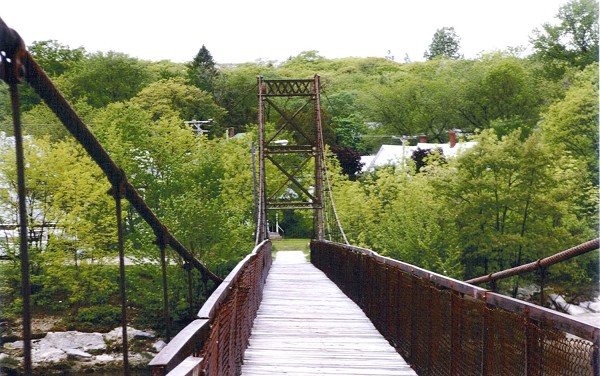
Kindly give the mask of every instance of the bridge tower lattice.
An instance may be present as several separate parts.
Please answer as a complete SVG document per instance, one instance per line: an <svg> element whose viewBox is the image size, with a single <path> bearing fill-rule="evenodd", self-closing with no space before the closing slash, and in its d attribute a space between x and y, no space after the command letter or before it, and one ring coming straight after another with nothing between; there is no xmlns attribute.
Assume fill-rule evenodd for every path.
<svg viewBox="0 0 600 376"><path fill-rule="evenodd" d="M300 79L268 80L258 76L258 162L257 213L256 217L257 229L256 239L257 244L268 237L267 219L267 210L296 209L309 209L314 211L314 239L324 239L323 193L324 189L324 152L323 133L320 98L320 77L316 74L313 79Z"/></svg>

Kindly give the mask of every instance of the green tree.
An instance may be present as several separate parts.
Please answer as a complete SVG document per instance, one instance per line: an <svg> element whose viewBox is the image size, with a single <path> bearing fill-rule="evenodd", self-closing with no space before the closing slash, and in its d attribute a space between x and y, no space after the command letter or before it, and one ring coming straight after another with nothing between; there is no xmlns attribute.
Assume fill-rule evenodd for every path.
<svg viewBox="0 0 600 376"><path fill-rule="evenodd" d="M544 103L546 91L536 78L532 68L526 60L495 53L496 54L485 55L481 60L474 63L471 68L459 78L459 90L456 109L462 118L467 121L469 125L468 130L481 129L492 127L496 128L501 136L522 127L524 137L536 126L540 117L539 112L541 107Z"/></svg>
<svg viewBox="0 0 600 376"><path fill-rule="evenodd" d="M135 104L145 111L152 113L152 120L155 121L162 117L176 116L183 121L195 119L198 120L204 120L213 119L212 131L219 135L219 124L226 114L226 110L220 107L215 103L210 94L194 86L186 85L185 81L181 78L171 78L173 79L160 80L151 84L140 91L135 97L131 99L131 103Z"/></svg>
<svg viewBox="0 0 600 376"><path fill-rule="evenodd" d="M424 53L424 57L428 60L431 60L437 57L442 57L452 59L460 59L463 57L460 53L460 38L455 31L454 27L442 27L441 29L437 29L433 36L431 44L429 45L429 49Z"/></svg>
<svg viewBox="0 0 600 376"><path fill-rule="evenodd" d="M187 66L188 78L191 84L211 94L214 93L215 82L218 76L218 72L215 61L205 45L202 45L199 51L191 62Z"/></svg>
<svg viewBox="0 0 600 376"><path fill-rule="evenodd" d="M68 46L62 44L55 40L46 40L44 41L34 41L32 45L28 48L32 56L50 77L57 77L61 75L71 68L80 63L86 57L86 50L82 47L72 49Z"/></svg>
<svg viewBox="0 0 600 376"><path fill-rule="evenodd" d="M423 174L409 176L406 170L400 169L391 175L383 175L378 182L380 192L386 189L388 185L393 184L396 188L392 191L390 205L383 205L375 249L380 249L381 253L402 261L456 278L462 278L463 270L460 257L460 248L457 241L457 232L450 218L453 218L452 207L447 205L430 181L431 177Z"/></svg>
<svg viewBox="0 0 600 376"><path fill-rule="evenodd" d="M566 92L564 99L558 100L548 108L544 115L541 125L545 138L554 146L565 150L571 155L582 160L587 164L590 175L594 184L598 186L598 175L599 135L598 82L598 63L590 65L577 75L576 79Z"/></svg>
<svg viewBox="0 0 600 376"><path fill-rule="evenodd" d="M334 180L332 189L335 203L341 224L347 236L349 242L354 245L366 247L373 247L374 242L373 235L378 233L377 228L380 219L379 212L381 205L377 200L369 197L369 187L358 182L353 182L343 178L337 173L337 178ZM332 163L328 163L329 170L332 171Z"/></svg>
<svg viewBox="0 0 600 376"><path fill-rule="evenodd" d="M107 284L98 267L106 262L106 257L114 254L116 242L115 238L114 203L106 193L108 184L101 171L83 151L81 147L75 146L73 142L60 141L55 143L47 139L29 139L25 148L28 219L30 230L30 246L33 300L34 305L48 309L63 310L70 307L89 303L94 300L106 302L114 287L112 283ZM0 193L0 206L5 207L12 218L2 218L4 223L17 223L17 206L15 190L14 150L8 148L1 151L0 162L2 185L9 188ZM2 237L13 267L18 268L17 240ZM18 278L12 288L18 292ZM86 268L80 267L85 260Z"/></svg>
<svg viewBox="0 0 600 376"><path fill-rule="evenodd" d="M572 0L559 8L557 16L560 22L557 26L546 23L542 25L542 30L536 29L531 40L535 53L534 57L544 62L551 77L557 79L563 76L567 67L575 67L581 69L594 62L598 62L598 53L599 34L598 19L599 6L597 0Z"/></svg>
<svg viewBox="0 0 600 376"><path fill-rule="evenodd" d="M588 189L585 177L581 172L581 164L544 143L539 132L535 132L523 141L519 129L499 140L492 130L486 130L476 138L478 144L451 163L451 168L437 170L442 172L435 186L448 198L448 205L455 208L453 220L457 226L459 243L462 247L462 260L465 266L466 279L536 260L584 241L592 236L594 225L593 214L596 204ZM514 280L511 289L516 288Z"/></svg>
<svg viewBox="0 0 600 376"><path fill-rule="evenodd" d="M417 63L406 68L406 71L391 82L371 88L372 98L369 105L372 110L371 118L382 124L388 134L399 136L423 133L431 140L442 142L447 140L449 129L459 128L468 131L473 128L459 112L461 96L465 87L462 83L458 74L468 69L471 64L462 60L454 61L438 59L424 63Z"/></svg>
<svg viewBox="0 0 600 376"><path fill-rule="evenodd" d="M100 52L90 55L74 68L62 76L69 82L63 86L67 91L67 97L74 99L85 98L92 107L99 108L103 107L110 103L127 100L138 94L140 90L150 83L151 75L144 63L125 54L111 51L107 53Z"/></svg>
<svg viewBox="0 0 600 376"><path fill-rule="evenodd" d="M219 105L228 111L223 121L224 127L231 127L235 128L237 132L243 132L247 130L247 126L257 122L258 103L257 96L257 81L256 76L261 75L268 77L273 69L273 67L256 63L258 64L243 64L232 67L225 67L221 69L221 74L218 76L215 87L215 100Z"/></svg>

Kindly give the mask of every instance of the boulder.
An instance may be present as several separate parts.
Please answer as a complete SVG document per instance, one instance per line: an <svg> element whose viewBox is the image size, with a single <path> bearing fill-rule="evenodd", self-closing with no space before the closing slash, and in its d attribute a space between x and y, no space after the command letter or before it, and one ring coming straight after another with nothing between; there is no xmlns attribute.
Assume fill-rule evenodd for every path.
<svg viewBox="0 0 600 376"><path fill-rule="evenodd" d="M127 334L128 340L137 339L151 339L156 338L154 334L133 328L128 326L127 329ZM106 342L114 342L121 341L122 337L122 327L118 327L103 335Z"/></svg>
<svg viewBox="0 0 600 376"><path fill-rule="evenodd" d="M162 340L160 340L158 341L152 345L153 348L156 352L160 352L167 344Z"/></svg>
<svg viewBox="0 0 600 376"><path fill-rule="evenodd" d="M39 343L40 348L76 349L86 351L100 351L106 349L106 345L102 334L98 333L84 333L73 331L69 331L67 332L49 332Z"/></svg>

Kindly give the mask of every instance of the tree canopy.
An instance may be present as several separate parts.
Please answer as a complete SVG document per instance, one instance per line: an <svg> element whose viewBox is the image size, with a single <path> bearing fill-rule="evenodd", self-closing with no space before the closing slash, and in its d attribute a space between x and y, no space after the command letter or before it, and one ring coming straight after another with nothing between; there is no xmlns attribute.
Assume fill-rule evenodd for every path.
<svg viewBox="0 0 600 376"><path fill-rule="evenodd" d="M429 45L429 49L425 52L424 56L427 60L431 60L437 57L441 57L453 59L458 59L462 57L460 53L460 39L453 27L444 27L440 29L437 29L433 36L431 44Z"/></svg>
<svg viewBox="0 0 600 376"><path fill-rule="evenodd" d="M599 6L597 0L572 0L560 7L556 17L561 22L555 26L549 23L542 24L542 29L536 29L531 40L535 53L535 57L545 62L552 77L557 78L564 73L567 67L576 67L581 69L590 64L598 61L599 28L598 24Z"/></svg>

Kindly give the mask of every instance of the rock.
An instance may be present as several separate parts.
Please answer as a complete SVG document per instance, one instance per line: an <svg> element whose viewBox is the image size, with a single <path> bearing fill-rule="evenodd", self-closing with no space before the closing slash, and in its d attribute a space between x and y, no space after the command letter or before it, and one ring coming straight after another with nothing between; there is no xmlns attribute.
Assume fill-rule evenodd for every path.
<svg viewBox="0 0 600 376"><path fill-rule="evenodd" d="M24 342L21 340L13 342L8 342L3 345L4 348L9 349L23 349L24 347Z"/></svg>
<svg viewBox="0 0 600 376"><path fill-rule="evenodd" d="M564 299L562 296L555 294L549 294L548 298L549 298L556 309L562 312L568 312L568 305L569 305Z"/></svg>
<svg viewBox="0 0 600 376"><path fill-rule="evenodd" d="M106 341L116 343L121 342L121 326L106 334L96 333L85 333L73 331L65 332L50 332L42 339L32 341L32 360L35 366L61 368L66 367L78 374L82 370L91 370L97 367L102 368L119 367L122 362L122 355L118 353L103 353L109 351ZM163 341L158 341L151 346L149 342L142 343L144 350L140 353L129 352L129 361L132 366L145 366L153 356L152 349L159 351L167 344ZM152 333L128 327L128 339L148 340L157 337ZM10 343L4 343L4 348L8 350L19 350L23 348L23 340ZM11 357L12 351L7 350L8 354L0 353L0 360Z"/></svg>
<svg viewBox="0 0 600 376"><path fill-rule="evenodd" d="M40 348L45 348L74 349L79 349L84 351L97 350L106 350L106 345L103 336L99 333L84 333L73 331L67 332L49 332L44 338L40 340Z"/></svg>
<svg viewBox="0 0 600 376"><path fill-rule="evenodd" d="M166 346L166 342L162 341L164 340L160 340L158 341L152 345L153 349L157 352L159 352Z"/></svg>
<svg viewBox="0 0 600 376"><path fill-rule="evenodd" d="M133 337L136 339L152 339L156 337L153 333L146 332L141 330L133 329ZM128 336L129 338L129 333Z"/></svg>
<svg viewBox="0 0 600 376"><path fill-rule="evenodd" d="M94 356L84 351L77 349L66 349L65 352L69 358L80 360L83 360L90 359Z"/></svg>
<svg viewBox="0 0 600 376"><path fill-rule="evenodd" d="M531 286L525 286L518 288L517 293L517 298L522 300L529 301L533 298L534 294L539 293L540 290L538 286L534 285L529 285Z"/></svg>
<svg viewBox="0 0 600 376"><path fill-rule="evenodd" d="M157 337L152 333L151 333L136 329L128 326L127 329L127 334L128 340L135 339L151 339ZM108 342L114 342L121 341L122 337L122 327L118 327L107 333L104 335L104 339Z"/></svg>
<svg viewBox="0 0 600 376"><path fill-rule="evenodd" d="M47 349L36 349L32 351L32 358L33 362L38 363L56 363L65 361L68 357L64 351L57 348L49 348Z"/></svg>
<svg viewBox="0 0 600 376"><path fill-rule="evenodd" d="M587 307L590 310L594 312L600 312L600 298L596 298L594 301L590 302L589 303Z"/></svg>
<svg viewBox="0 0 600 376"><path fill-rule="evenodd" d="M103 363L108 363L112 362L116 360L115 357L109 354L103 354L95 356L95 360L98 362Z"/></svg>

